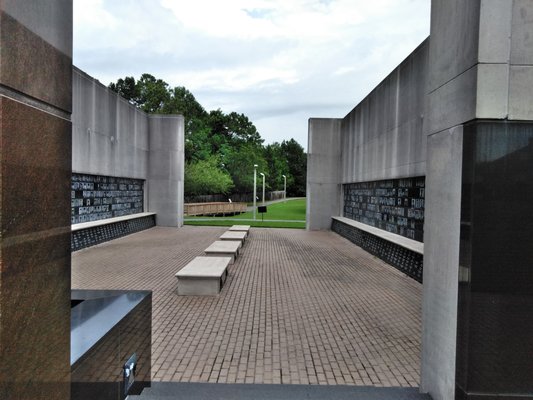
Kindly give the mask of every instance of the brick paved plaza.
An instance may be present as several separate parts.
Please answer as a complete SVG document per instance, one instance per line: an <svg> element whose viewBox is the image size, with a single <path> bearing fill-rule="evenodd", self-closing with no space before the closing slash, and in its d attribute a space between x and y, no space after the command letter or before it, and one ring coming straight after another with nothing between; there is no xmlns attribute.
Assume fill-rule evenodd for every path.
<svg viewBox="0 0 533 400"><path fill-rule="evenodd" d="M154 381L248 383L333 384L389 386L419 386L419 377L422 286L334 233L284 229L252 229L236 263L229 268L230 275L220 295L209 297L177 296L175 274L223 233L227 228L187 226L181 229L155 228L73 253L72 260L72 287L88 289L149 289L153 291L152 375Z"/></svg>

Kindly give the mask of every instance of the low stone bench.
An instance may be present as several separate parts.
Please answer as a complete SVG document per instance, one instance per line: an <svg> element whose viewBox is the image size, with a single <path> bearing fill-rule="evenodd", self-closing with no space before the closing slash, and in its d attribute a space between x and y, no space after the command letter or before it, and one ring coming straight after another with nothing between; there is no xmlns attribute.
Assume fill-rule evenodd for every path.
<svg viewBox="0 0 533 400"><path fill-rule="evenodd" d="M197 257L175 274L178 280L178 295L215 295L219 293L226 280L228 274L227 269L231 259L230 257Z"/></svg>
<svg viewBox="0 0 533 400"><path fill-rule="evenodd" d="M239 248L241 247L241 243L238 241L214 241L205 251L206 256L215 257L231 257L230 265L231 263L232 265L239 252Z"/></svg>
<svg viewBox="0 0 533 400"><path fill-rule="evenodd" d="M230 230L228 231L237 232L246 232L246 236L248 236L250 228L250 225L234 225L228 229Z"/></svg>
<svg viewBox="0 0 533 400"><path fill-rule="evenodd" d="M247 235L247 232L235 231L228 231L221 235L219 239L225 241L223 240L234 241L239 241L242 245L244 242Z"/></svg>

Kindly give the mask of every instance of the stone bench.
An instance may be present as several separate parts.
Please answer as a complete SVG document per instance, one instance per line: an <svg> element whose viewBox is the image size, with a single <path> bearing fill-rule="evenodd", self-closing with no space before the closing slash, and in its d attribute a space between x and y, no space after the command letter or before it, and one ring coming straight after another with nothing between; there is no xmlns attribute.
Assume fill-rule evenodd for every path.
<svg viewBox="0 0 533 400"><path fill-rule="evenodd" d="M230 264L233 264L239 252L239 248L241 247L241 242L237 241L214 241L205 251L206 256L217 257L230 257L231 259Z"/></svg>
<svg viewBox="0 0 533 400"><path fill-rule="evenodd" d="M230 257L197 257L175 274L178 280L178 295L215 295L219 293L226 280L228 274L227 269L231 259Z"/></svg>
<svg viewBox="0 0 533 400"><path fill-rule="evenodd" d="M234 225L228 229L230 230L228 231L237 232L246 232L246 236L248 236L250 228L250 225Z"/></svg>
<svg viewBox="0 0 533 400"><path fill-rule="evenodd" d="M225 241L223 240L234 241L239 241L242 245L244 242L247 235L247 232L235 231L228 231L221 235L219 239Z"/></svg>

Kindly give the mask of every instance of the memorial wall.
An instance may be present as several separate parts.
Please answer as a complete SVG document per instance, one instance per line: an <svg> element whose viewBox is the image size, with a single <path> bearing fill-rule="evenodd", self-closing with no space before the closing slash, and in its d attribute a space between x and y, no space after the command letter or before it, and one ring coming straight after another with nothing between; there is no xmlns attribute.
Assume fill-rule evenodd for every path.
<svg viewBox="0 0 533 400"><path fill-rule="evenodd" d="M344 203L343 216L386 231L397 234L423 243L425 177L412 178L356 183L343 185Z"/></svg>
<svg viewBox="0 0 533 400"><path fill-rule="evenodd" d="M71 219L73 224L89 222L110 218L134 214L143 212L144 192L144 180L136 179L111 177L82 174L73 174L71 185Z"/></svg>
<svg viewBox="0 0 533 400"><path fill-rule="evenodd" d="M74 66L72 72L73 91L72 142L71 221L75 224L99 221L117 217L131 216L145 212L155 213L155 223L160 226L172 226L177 227L182 225L184 156L184 121L182 115L150 115L140 110L98 81ZM114 237L111 233L118 231L122 235L129 231L129 225L148 227L152 225L144 221L140 224L130 224L126 227L116 227L96 232L76 233L79 237L73 239L73 248L77 248L80 242L85 246L91 242L90 238L96 238L94 243Z"/></svg>

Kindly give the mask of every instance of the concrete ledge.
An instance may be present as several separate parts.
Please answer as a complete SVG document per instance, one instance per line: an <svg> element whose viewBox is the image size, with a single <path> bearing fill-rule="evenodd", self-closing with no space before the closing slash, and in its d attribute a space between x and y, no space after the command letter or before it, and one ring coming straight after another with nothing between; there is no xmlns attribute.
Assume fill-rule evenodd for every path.
<svg viewBox="0 0 533 400"><path fill-rule="evenodd" d="M178 281L178 295L217 295L220 291L227 277L227 268L231 261L231 257L197 257L175 274Z"/></svg>
<svg viewBox="0 0 533 400"><path fill-rule="evenodd" d="M119 217L111 218L84 223L76 224L71 225L71 232L102 226L115 223L141 218L149 216L154 216L157 214L152 212L147 212L143 213L138 213Z"/></svg>
<svg viewBox="0 0 533 400"><path fill-rule="evenodd" d="M234 225L229 228L229 231L236 232L246 232L246 236L248 236L250 229L250 225Z"/></svg>
<svg viewBox="0 0 533 400"><path fill-rule="evenodd" d="M247 235L247 232L241 231L226 231L225 233L221 235L219 239L225 241L238 241L243 245Z"/></svg>
<svg viewBox="0 0 533 400"><path fill-rule="evenodd" d="M241 247L241 243L238 241L214 241L205 251L206 256L215 257L231 257L230 264L233 264L239 252L239 248Z"/></svg>
<svg viewBox="0 0 533 400"><path fill-rule="evenodd" d="M358 229L366 232L393 243L397 245L419 254L424 255L424 244L420 242L415 241L396 234L385 231L344 217L332 217L332 219L354 227Z"/></svg>

